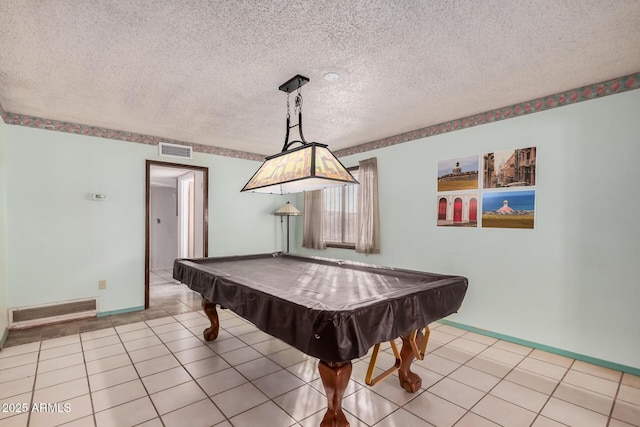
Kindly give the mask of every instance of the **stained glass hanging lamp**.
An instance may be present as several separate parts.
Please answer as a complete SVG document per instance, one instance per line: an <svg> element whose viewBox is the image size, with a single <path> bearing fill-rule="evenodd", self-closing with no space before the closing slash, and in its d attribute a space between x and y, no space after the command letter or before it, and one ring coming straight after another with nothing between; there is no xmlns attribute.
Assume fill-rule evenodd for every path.
<svg viewBox="0 0 640 427"><path fill-rule="evenodd" d="M358 183L349 172L328 148L327 145L314 142L306 142L302 130L302 102L301 87L310 81L307 77L297 75L280 86L279 90L287 93L287 110L285 143L280 153L266 157L265 161L241 191L275 194L288 194L321 189ZM298 115L298 121L297 125L291 125L289 101L289 95L296 90L295 111ZM294 127L298 128L300 139L289 141L290 131ZM300 143L300 147L290 148L296 143Z"/></svg>

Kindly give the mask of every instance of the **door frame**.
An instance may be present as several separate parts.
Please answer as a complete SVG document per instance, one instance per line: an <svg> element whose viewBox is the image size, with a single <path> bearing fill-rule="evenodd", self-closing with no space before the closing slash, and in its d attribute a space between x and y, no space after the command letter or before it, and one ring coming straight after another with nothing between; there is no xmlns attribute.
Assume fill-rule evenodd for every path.
<svg viewBox="0 0 640 427"><path fill-rule="evenodd" d="M146 176L145 199L145 285L145 309L149 309L149 297L150 291L149 287L150 277L150 190L151 166L157 166L179 169L184 169L187 171L201 171L203 175L203 256L208 257L208 167L198 166L151 160L146 160Z"/></svg>

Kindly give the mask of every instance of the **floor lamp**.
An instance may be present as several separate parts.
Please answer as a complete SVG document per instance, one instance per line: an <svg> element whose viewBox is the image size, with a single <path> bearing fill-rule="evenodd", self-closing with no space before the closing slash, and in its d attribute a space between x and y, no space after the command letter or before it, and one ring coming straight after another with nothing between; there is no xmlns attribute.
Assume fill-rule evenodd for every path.
<svg viewBox="0 0 640 427"><path fill-rule="evenodd" d="M281 223L282 225L284 215L287 217L287 226L286 241L287 239L286 251L288 254L289 250L289 216L298 216L302 215L300 211L294 206L288 202L286 204L274 212L274 215L281 217Z"/></svg>

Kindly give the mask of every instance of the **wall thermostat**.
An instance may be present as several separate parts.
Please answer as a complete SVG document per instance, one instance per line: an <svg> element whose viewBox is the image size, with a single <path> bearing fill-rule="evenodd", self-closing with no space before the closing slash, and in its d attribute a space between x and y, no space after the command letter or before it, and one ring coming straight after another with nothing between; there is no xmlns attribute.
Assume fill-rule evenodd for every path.
<svg viewBox="0 0 640 427"><path fill-rule="evenodd" d="M105 201L107 197L106 195L102 194L92 194L92 200L97 201Z"/></svg>

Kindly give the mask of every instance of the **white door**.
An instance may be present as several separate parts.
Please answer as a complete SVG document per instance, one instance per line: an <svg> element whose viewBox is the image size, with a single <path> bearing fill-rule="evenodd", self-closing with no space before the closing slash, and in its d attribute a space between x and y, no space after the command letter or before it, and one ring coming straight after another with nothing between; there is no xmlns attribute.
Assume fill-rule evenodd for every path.
<svg viewBox="0 0 640 427"><path fill-rule="evenodd" d="M177 178L178 208L178 254L179 258L198 258L203 256L203 209L202 190L203 174L199 171L191 171L182 175Z"/></svg>

